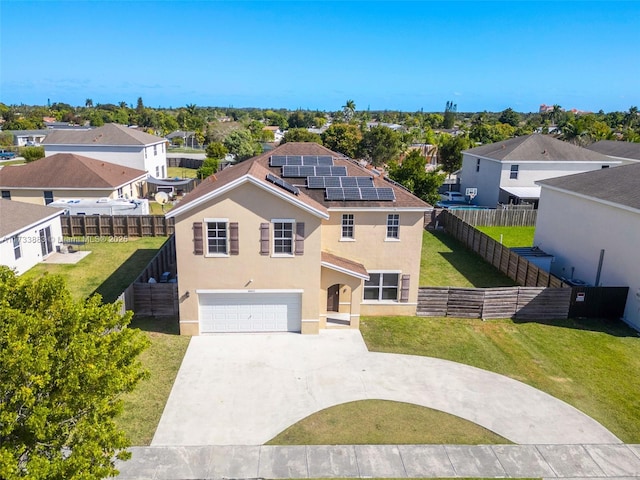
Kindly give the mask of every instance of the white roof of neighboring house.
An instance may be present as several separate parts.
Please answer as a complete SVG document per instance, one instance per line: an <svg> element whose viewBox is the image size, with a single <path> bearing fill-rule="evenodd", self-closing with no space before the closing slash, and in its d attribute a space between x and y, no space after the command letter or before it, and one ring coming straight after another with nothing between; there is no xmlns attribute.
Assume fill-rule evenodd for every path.
<svg viewBox="0 0 640 480"><path fill-rule="evenodd" d="M522 199L536 199L540 197L541 188L540 186L526 187L513 187L501 186L500 188L510 194Z"/></svg>

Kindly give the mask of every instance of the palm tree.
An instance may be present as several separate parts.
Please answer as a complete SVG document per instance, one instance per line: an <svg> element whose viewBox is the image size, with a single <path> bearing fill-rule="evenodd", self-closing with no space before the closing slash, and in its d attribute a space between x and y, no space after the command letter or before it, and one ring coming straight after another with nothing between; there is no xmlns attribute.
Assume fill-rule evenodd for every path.
<svg viewBox="0 0 640 480"><path fill-rule="evenodd" d="M87 98L85 102L85 106L88 108L89 108L93 107L93 103L92 99L88 98Z"/></svg>
<svg viewBox="0 0 640 480"><path fill-rule="evenodd" d="M345 104L345 105L342 106L344 116L347 122L348 122L352 119L355 114L356 106L354 101L352 100L347 100Z"/></svg>
<svg viewBox="0 0 640 480"><path fill-rule="evenodd" d="M195 116L197 113L197 109L196 104L187 104L186 107L187 111L191 116Z"/></svg>
<svg viewBox="0 0 640 480"><path fill-rule="evenodd" d="M550 114L551 119L554 124L557 124L559 118L562 111L562 107L558 104L554 104L552 110Z"/></svg>

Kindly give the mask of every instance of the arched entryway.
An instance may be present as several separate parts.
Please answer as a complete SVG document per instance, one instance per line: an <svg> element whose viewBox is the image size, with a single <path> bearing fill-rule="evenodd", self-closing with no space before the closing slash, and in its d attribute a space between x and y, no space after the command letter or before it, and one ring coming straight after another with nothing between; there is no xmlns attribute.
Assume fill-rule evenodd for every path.
<svg viewBox="0 0 640 480"><path fill-rule="evenodd" d="M327 314L327 322L331 324L342 325L350 325L351 303L351 297L352 291L349 285L336 283L327 288L327 304L326 308Z"/></svg>

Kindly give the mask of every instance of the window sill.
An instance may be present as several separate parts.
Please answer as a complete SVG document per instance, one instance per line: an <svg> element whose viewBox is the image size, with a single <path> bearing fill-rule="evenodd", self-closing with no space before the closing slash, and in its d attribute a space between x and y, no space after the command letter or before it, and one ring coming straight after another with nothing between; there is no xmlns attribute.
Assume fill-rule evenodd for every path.
<svg viewBox="0 0 640 480"><path fill-rule="evenodd" d="M205 258L226 258L231 256L228 254L207 254L206 253Z"/></svg>
<svg viewBox="0 0 640 480"><path fill-rule="evenodd" d="M296 256L293 254L272 254L271 257L274 258L293 258Z"/></svg>
<svg viewBox="0 0 640 480"><path fill-rule="evenodd" d="M354 242L356 241L355 238L344 237L339 239L340 242Z"/></svg>
<svg viewBox="0 0 640 480"><path fill-rule="evenodd" d="M363 304L378 305L382 304L391 305L399 304L400 302L397 300L364 300L360 303Z"/></svg>
<svg viewBox="0 0 640 480"><path fill-rule="evenodd" d="M384 242L400 242L400 239L398 238L385 238Z"/></svg>

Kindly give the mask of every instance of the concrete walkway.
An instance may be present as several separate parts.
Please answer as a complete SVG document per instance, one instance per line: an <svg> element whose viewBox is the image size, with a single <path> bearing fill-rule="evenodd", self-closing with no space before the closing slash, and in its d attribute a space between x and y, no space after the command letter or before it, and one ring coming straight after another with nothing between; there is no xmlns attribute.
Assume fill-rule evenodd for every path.
<svg viewBox="0 0 640 480"><path fill-rule="evenodd" d="M518 444L620 444L620 440L597 422L568 404L525 384L501 375L453 362L427 357L369 352L358 330L323 330L317 337L292 334L227 334L192 337L151 446L262 445L291 425L316 412L332 406L356 400L379 399L411 403L440 410L474 422Z"/></svg>
<svg viewBox="0 0 640 480"><path fill-rule="evenodd" d="M126 462L118 462L119 480L171 480L239 478L364 478L368 477L397 478L475 477L492 478L527 477L587 479L606 478L630 479L640 477L640 445L504 445L482 446L450 445L340 445L336 446L267 446L137 447L132 449L132 459Z"/></svg>

